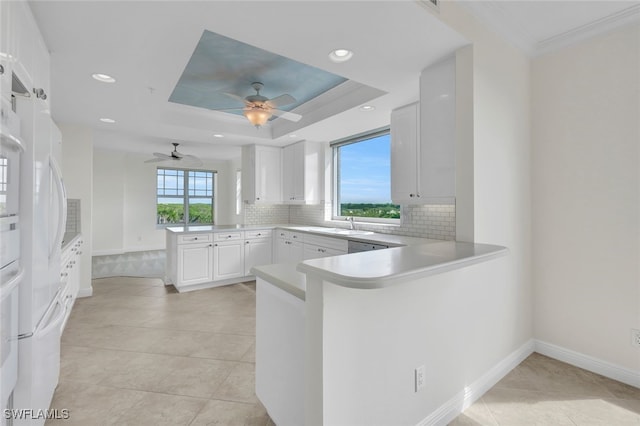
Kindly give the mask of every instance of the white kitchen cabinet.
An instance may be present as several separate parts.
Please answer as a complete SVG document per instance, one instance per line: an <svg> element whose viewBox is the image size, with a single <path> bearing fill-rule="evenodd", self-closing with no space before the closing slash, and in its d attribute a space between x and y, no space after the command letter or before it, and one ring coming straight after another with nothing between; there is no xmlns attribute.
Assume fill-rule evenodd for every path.
<svg viewBox="0 0 640 426"><path fill-rule="evenodd" d="M272 234L272 230L261 230L257 231L245 231L244 252L245 276L251 276L251 267L272 264L272 255L273 251Z"/></svg>
<svg viewBox="0 0 640 426"><path fill-rule="evenodd" d="M335 238L312 235L306 235L304 241L304 251L303 256L304 260L347 254L348 250L348 241L339 238Z"/></svg>
<svg viewBox="0 0 640 426"><path fill-rule="evenodd" d="M392 111L391 116L391 195L393 202L400 204L412 204L417 203L420 196L419 189L420 171L418 159L419 155L419 136L420 132L419 103L413 103Z"/></svg>
<svg viewBox="0 0 640 426"><path fill-rule="evenodd" d="M39 31L34 18L26 1L9 2L11 3L8 9L10 22L11 26L9 30L12 36L9 40L13 66L13 71L30 92L33 87L34 80L33 75L35 69L34 65L36 40L39 38Z"/></svg>
<svg viewBox="0 0 640 426"><path fill-rule="evenodd" d="M178 288L185 286L203 283L213 280L213 257L212 252L213 250L212 243L208 242L184 244L178 246L177 251L177 281L173 284Z"/></svg>
<svg viewBox="0 0 640 426"><path fill-rule="evenodd" d="M423 70L420 80L420 104L411 104L394 110L391 115L391 193L393 202L400 204L450 203L455 202L455 57L450 57Z"/></svg>
<svg viewBox="0 0 640 426"><path fill-rule="evenodd" d="M226 233L214 233L213 260L213 280L216 281L242 277L245 276L244 261L244 237L243 232L232 232Z"/></svg>
<svg viewBox="0 0 640 426"><path fill-rule="evenodd" d="M10 10L14 7L13 2L7 1L1 1L0 4L0 93L6 100L10 100L12 83L12 77L13 61L11 60L15 54L14 44L15 40L13 26L14 24L11 18L12 11Z"/></svg>
<svg viewBox="0 0 640 426"><path fill-rule="evenodd" d="M61 331L63 331L71 312L79 291L80 283L80 271L83 240L81 234L65 248L61 255L61 299L65 307L65 317L61 325Z"/></svg>
<svg viewBox="0 0 640 426"><path fill-rule="evenodd" d="M456 70L455 55L424 69L420 78L420 184L421 198L434 199L453 199L455 195L455 159L456 115Z"/></svg>
<svg viewBox="0 0 640 426"><path fill-rule="evenodd" d="M283 202L286 204L317 204L321 202L322 186L322 165L324 160L322 145L318 143L302 141L283 148Z"/></svg>
<svg viewBox="0 0 640 426"><path fill-rule="evenodd" d="M254 204L277 204L282 202L282 149L277 147L273 147L257 145L242 146L242 186L243 200L248 203Z"/></svg>
<svg viewBox="0 0 640 426"><path fill-rule="evenodd" d="M299 262L304 260L304 249L303 234L277 229L277 234L274 240L274 250L275 254L274 259L274 263L278 263Z"/></svg>

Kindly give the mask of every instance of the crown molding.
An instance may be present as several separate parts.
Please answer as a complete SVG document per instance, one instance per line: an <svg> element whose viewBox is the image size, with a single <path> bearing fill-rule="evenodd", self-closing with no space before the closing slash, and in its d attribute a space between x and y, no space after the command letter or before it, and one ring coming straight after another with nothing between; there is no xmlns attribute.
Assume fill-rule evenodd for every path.
<svg viewBox="0 0 640 426"><path fill-rule="evenodd" d="M605 33L620 27L635 23L640 23L640 3L633 6L583 25L540 41L536 44L533 52L535 56L554 51L579 42L597 35Z"/></svg>
<svg viewBox="0 0 640 426"><path fill-rule="evenodd" d="M521 25L516 22L506 9L502 7L499 0L493 1L460 1L459 3L472 13L477 19L502 37L508 42L529 56L533 57L566 47L592 37L635 22L640 22L640 3L636 2L631 6L622 10L583 25L576 27L542 40L538 40Z"/></svg>

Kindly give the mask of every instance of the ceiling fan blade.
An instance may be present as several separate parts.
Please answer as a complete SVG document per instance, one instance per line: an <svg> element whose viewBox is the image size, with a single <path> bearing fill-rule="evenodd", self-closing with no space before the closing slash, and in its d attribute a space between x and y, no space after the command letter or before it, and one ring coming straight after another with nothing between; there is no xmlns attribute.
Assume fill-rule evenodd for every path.
<svg viewBox="0 0 640 426"><path fill-rule="evenodd" d="M153 163L167 161L167 159L163 158L151 158L153 159L146 160L145 163Z"/></svg>
<svg viewBox="0 0 640 426"><path fill-rule="evenodd" d="M288 94L284 94L268 100L266 103L273 107L278 107L288 105L296 102L296 99L292 96Z"/></svg>
<svg viewBox="0 0 640 426"><path fill-rule="evenodd" d="M236 108L232 108L218 109L213 110L215 111L238 111L243 110L247 107L240 107Z"/></svg>
<svg viewBox="0 0 640 426"><path fill-rule="evenodd" d="M223 92L225 95L237 100L242 101L240 102L246 103L246 99L238 95L226 92Z"/></svg>
<svg viewBox="0 0 640 426"><path fill-rule="evenodd" d="M271 110L271 111L273 115L289 120L289 121L298 122L302 117L301 115L294 113L275 109Z"/></svg>
<svg viewBox="0 0 640 426"><path fill-rule="evenodd" d="M160 153L155 152L152 154L156 157L160 158L164 160L170 160L172 159L170 155L168 155Z"/></svg>
<svg viewBox="0 0 640 426"><path fill-rule="evenodd" d="M184 157L185 157L185 155L179 152L175 151L174 150L171 154L171 155L173 158L174 159L180 159Z"/></svg>

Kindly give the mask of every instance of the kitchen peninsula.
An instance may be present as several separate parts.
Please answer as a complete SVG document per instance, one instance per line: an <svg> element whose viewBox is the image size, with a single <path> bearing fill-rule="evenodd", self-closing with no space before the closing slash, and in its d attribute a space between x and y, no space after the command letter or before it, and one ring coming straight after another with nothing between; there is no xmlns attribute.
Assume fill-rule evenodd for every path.
<svg viewBox="0 0 640 426"><path fill-rule="evenodd" d="M484 380L473 386L497 360L494 337L510 326L502 321L502 310L493 306L500 301L499 291L510 291L504 287L503 270L508 249L499 246L448 241L434 242L310 260L295 264L277 264L252 268L257 278L256 315L256 393L274 421L279 425L366 424L443 424L468 397L469 388L478 391Z"/></svg>

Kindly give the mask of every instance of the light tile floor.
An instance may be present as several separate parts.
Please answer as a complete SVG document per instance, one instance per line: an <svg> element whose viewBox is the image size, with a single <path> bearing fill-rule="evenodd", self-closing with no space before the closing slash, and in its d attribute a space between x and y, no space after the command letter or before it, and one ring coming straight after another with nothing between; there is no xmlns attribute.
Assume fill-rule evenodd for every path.
<svg viewBox="0 0 640 426"><path fill-rule="evenodd" d="M48 421L46 425L176 425L274 425L254 394L255 330L255 283L246 283L180 294L157 279L123 278L93 280L94 297L77 300L63 336L60 380L51 408L69 410L70 419ZM602 377L534 353L450 424L453 425L548 426L563 425L640 425L640 390Z"/></svg>

